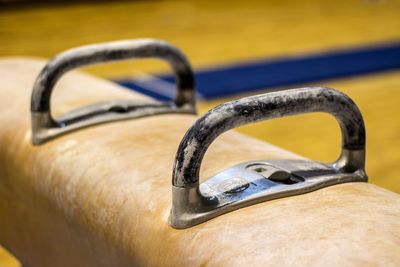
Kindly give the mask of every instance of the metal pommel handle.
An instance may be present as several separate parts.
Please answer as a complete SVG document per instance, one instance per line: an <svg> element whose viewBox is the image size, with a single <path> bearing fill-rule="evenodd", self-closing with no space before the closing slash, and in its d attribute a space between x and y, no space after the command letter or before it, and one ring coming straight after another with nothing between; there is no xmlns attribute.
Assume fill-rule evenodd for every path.
<svg viewBox="0 0 400 267"><path fill-rule="evenodd" d="M340 182L357 181L366 181L366 176L364 171L365 155L365 131L363 119L359 110L352 100L347 96L333 89L317 87L284 90L247 97L222 104L209 111L197 121L187 132L180 143L174 164L172 181L173 189L173 201L170 220L171 225L176 228L185 228L202 222L222 214L244 206L267 200L311 191L324 186ZM342 134L342 153L338 160L331 165L323 164L324 171L330 174L331 178L319 175L318 180L322 177L330 180L320 181L312 187L310 183L318 178L309 176L300 177L300 174L296 174L296 163L282 164L280 166L289 166L289 173L303 181L294 185L284 184L279 187L266 186L265 195L258 200L245 194L246 191L240 192L242 196L235 198L235 192L240 190L225 192L219 192L218 196L212 194L204 195L201 191L199 185L199 176L201 163L208 148L217 137L228 130L258 121L311 112L324 112L333 115L339 123ZM287 170L277 165L273 168ZM233 173L226 172L225 177ZM279 188L279 192L275 189L270 188ZM249 172L248 176L254 175ZM288 194L292 189L293 193ZM250 164L245 169L249 169Z"/></svg>
<svg viewBox="0 0 400 267"><path fill-rule="evenodd" d="M39 144L66 132L91 125L111 121L134 118L166 113L183 113L196 114L196 94L193 73L189 62L181 51L164 41L152 39L139 39L96 44L70 49L58 55L48 62L42 70L34 83L31 99L32 129L32 144ZM176 97L172 103L162 103L148 104L125 101L118 101L93 105L80 109L57 120L52 117L50 109L50 102L51 94L56 83L61 76L68 71L79 67L111 61L125 60L134 58L158 58L168 62L172 68L176 77L177 91Z"/></svg>

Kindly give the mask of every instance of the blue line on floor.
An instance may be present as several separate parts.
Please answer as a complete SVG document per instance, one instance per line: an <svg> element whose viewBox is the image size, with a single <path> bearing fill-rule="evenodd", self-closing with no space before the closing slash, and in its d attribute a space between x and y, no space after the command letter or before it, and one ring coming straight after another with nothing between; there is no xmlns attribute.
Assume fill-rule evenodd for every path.
<svg viewBox="0 0 400 267"><path fill-rule="evenodd" d="M343 49L321 53L296 56L291 56L236 64L211 68L200 70L195 72L196 78L196 84L199 95L206 99L208 99L269 88L286 86L303 83L307 83L335 78L340 78L389 70L400 69L400 42L393 42L385 44L347 49ZM161 100L170 99L170 94L166 94L152 89L152 79L148 80L146 86L143 86L143 82L138 83L131 79L119 79L118 83ZM162 79L167 82L174 83L174 77L169 74L167 75L157 75L157 79Z"/></svg>

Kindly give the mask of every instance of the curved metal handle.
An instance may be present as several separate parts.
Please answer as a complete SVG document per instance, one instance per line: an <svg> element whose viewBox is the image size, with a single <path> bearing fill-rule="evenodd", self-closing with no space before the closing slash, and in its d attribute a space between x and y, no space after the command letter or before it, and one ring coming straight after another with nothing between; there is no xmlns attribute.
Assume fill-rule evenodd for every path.
<svg viewBox="0 0 400 267"><path fill-rule="evenodd" d="M332 165L334 172L338 174L352 173L360 171L362 178L358 177L352 180L365 180L364 166L365 156L365 131L363 119L359 110L352 100L344 94L332 89L316 87L285 90L247 97L237 100L225 103L212 109L200 118L196 122L187 132L182 140L178 149L174 166L172 182L173 186L173 205L171 215L171 225L177 228L184 228L198 223L234 209L233 207L224 209L220 208L232 203L221 203L225 201L211 196L204 197L199 188L199 173L202 160L210 144L220 135L228 130L254 122L291 115L315 112L325 112L334 116L340 124L342 135L342 152L339 160ZM241 207L245 206L242 202Z"/></svg>
<svg viewBox="0 0 400 267"><path fill-rule="evenodd" d="M32 128L32 144L38 144L69 131L95 124L123 119L140 117L164 113L196 113L196 94L194 86L194 76L190 64L183 53L175 47L161 40L149 39L141 39L104 43L84 46L68 50L58 55L48 62L42 70L36 80L33 89L31 100ZM81 109L64 117L64 121L57 121L52 117L50 109L50 99L54 86L60 77L69 70L87 65L95 64L108 61L126 60L132 58L157 58L165 60L171 65L176 77L177 93L173 103L163 103L149 104L131 103L127 101L100 104Z"/></svg>

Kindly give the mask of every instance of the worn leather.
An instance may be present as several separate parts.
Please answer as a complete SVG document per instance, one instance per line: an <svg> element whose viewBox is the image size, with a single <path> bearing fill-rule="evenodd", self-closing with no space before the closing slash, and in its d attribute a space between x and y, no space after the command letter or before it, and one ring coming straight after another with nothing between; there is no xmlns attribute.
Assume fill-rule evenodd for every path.
<svg viewBox="0 0 400 267"><path fill-rule="evenodd" d="M400 265L400 195L367 183L351 183L333 186L303 195L266 202L229 213L189 229L177 230L170 227L167 222L171 204L171 183L172 167L177 147L183 135L197 117L189 115L165 115L100 125L70 133L39 146L32 146L30 140L30 95L34 79L44 64L42 60L22 58L0 59L0 243L13 253L27 266L282 266L376 266ZM205 178L224 168L243 161L276 158L295 158L299 156L231 131L219 138L209 150L203 163L201 177ZM145 98L140 95L120 88L113 83L75 72L67 75L56 86L52 102L55 115L92 102L123 98Z"/></svg>

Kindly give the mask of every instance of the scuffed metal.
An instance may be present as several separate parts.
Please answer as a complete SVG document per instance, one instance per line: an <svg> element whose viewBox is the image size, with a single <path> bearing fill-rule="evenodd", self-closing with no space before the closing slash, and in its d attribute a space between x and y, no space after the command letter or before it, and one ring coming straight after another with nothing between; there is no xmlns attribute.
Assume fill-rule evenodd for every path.
<svg viewBox="0 0 400 267"><path fill-rule="evenodd" d="M284 90L243 98L225 103L214 108L200 118L196 122L186 133L179 146L174 166L172 182L173 188L173 205L171 213L171 225L177 228L183 228L191 226L232 210L266 200L309 192L332 184L354 181L368 181L364 170L365 156L365 129L362 116L358 108L349 97L333 89L318 87L303 88ZM245 163L228 169L207 180L204 184L199 185L199 174L202 160L208 148L217 137L228 130L258 121L311 112L323 112L333 115L339 123L342 134L342 152L339 160L332 164L328 164L309 161L296 162L291 160L275 162L267 161L252 162L247 164L263 164L269 168L286 172L290 175L298 178L287 184L276 187L272 183L256 182L260 179L260 173L252 183L260 185L256 188L242 184L237 185L241 190L236 194L232 194L235 190L235 186L226 181L230 179L239 177L246 182L252 175ZM209 188L225 188L228 183L230 189L225 192Z"/></svg>
<svg viewBox="0 0 400 267"><path fill-rule="evenodd" d="M148 39L130 40L91 45L75 48L61 53L48 62L42 70L36 80L33 88L31 100L32 124L32 144L39 144L64 133L92 125L106 122L169 113L183 113L196 114L196 96L193 72L189 62L183 53L175 47L161 40ZM176 77L177 92L174 101L170 103L139 103L123 101L115 101L109 105L101 103L89 106L67 114L56 120L52 117L50 109L50 100L53 89L57 81L63 74L72 69L88 65L111 61L126 60L132 58L158 58L168 62L171 66Z"/></svg>

